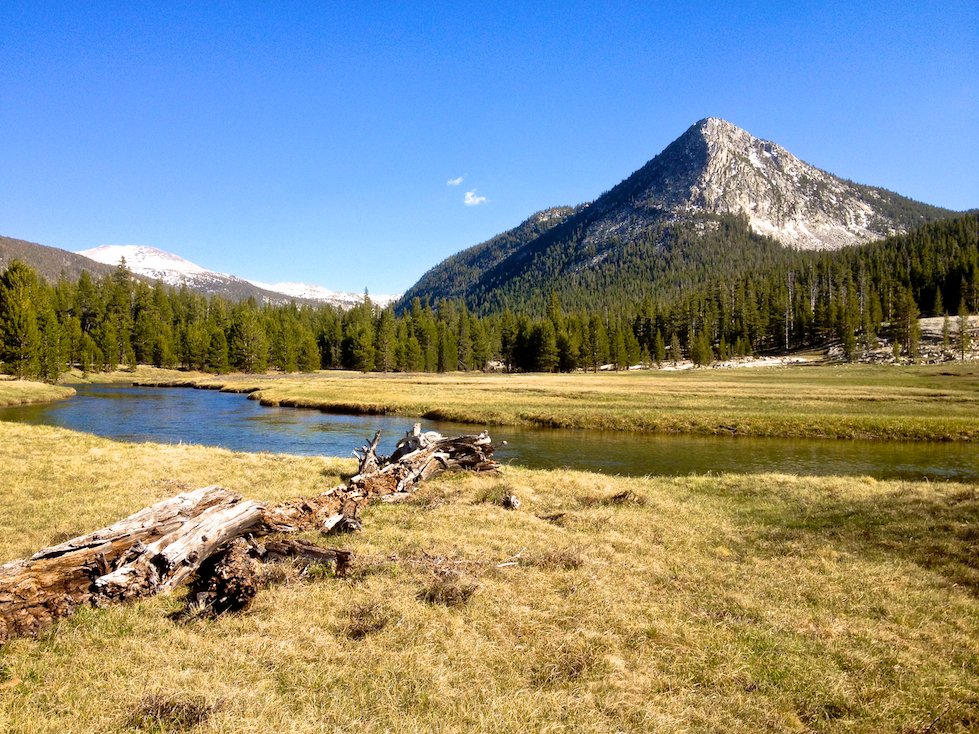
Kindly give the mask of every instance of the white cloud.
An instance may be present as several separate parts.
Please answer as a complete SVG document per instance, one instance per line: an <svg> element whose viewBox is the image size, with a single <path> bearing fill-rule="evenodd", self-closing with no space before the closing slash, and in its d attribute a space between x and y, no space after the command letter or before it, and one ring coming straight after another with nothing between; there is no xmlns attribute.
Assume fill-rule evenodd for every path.
<svg viewBox="0 0 979 734"><path fill-rule="evenodd" d="M463 182L464 178L463 176L458 176L460 177L453 178L446 181L446 186L459 186Z"/></svg>
<svg viewBox="0 0 979 734"><path fill-rule="evenodd" d="M486 196L477 195L475 190L465 192L464 203L467 206L475 206L487 201Z"/></svg>

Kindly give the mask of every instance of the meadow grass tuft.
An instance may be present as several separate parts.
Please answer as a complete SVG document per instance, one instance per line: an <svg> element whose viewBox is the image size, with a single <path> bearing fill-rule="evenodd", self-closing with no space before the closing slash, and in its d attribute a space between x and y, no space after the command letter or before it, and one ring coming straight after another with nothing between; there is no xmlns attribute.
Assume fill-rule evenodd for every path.
<svg viewBox="0 0 979 734"><path fill-rule="evenodd" d="M439 604L449 607L459 607L466 604L479 587L479 583L474 579L461 571L450 569L440 569L432 574L432 578L418 593L418 598L430 604Z"/></svg>
<svg viewBox="0 0 979 734"><path fill-rule="evenodd" d="M165 734L169 732L181 732L190 730L205 722L216 707L208 703L203 696L170 695L155 693L144 697L137 705L129 721L130 726L141 731Z"/></svg>
<svg viewBox="0 0 979 734"><path fill-rule="evenodd" d="M359 640L379 632L392 622L393 616L380 601L373 600L368 602L355 605L349 611L350 618L348 623L343 629L346 636L353 640Z"/></svg>

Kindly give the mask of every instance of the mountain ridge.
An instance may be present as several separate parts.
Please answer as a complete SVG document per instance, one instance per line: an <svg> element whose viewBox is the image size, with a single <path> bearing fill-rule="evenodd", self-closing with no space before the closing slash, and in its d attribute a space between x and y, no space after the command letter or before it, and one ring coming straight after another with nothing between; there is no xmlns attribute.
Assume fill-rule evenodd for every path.
<svg viewBox="0 0 979 734"><path fill-rule="evenodd" d="M304 283L284 283L272 284L209 270L178 255L158 248L139 245L103 245L76 253L107 265L118 265L121 259L125 259L126 266L133 272L175 287L185 286L208 295L228 295L239 300L249 297L255 297L262 302L281 303L291 300L313 303L325 303L347 309L363 302L363 294L339 292ZM371 299L382 305L396 298L395 296L378 296Z"/></svg>
<svg viewBox="0 0 979 734"><path fill-rule="evenodd" d="M209 270L178 255L158 248L138 245L105 245L76 252L0 235L0 271L16 259L25 262L47 281L53 283L63 276L75 282L84 271L96 278L111 274L124 257L127 268L136 278L151 282L158 281L175 288L186 287L207 296L218 295L235 302L253 298L260 303L279 305L294 302L311 305L329 304L344 309L349 309L363 302L363 294L340 292L304 283L265 283ZM395 300L397 296L371 296L373 302L383 306Z"/></svg>
<svg viewBox="0 0 979 734"><path fill-rule="evenodd" d="M114 268L61 248L52 247L25 240L0 235L0 269L6 268L14 260L19 260L28 264L47 280L53 283L63 274L71 280L77 280L83 271L97 277L110 274Z"/></svg>
<svg viewBox="0 0 979 734"><path fill-rule="evenodd" d="M707 236L730 227L747 230L737 234L738 241L750 241L778 256L763 239L770 239L787 249L837 249L902 233L917 225L955 215L952 211L920 203L884 189L852 183L805 163L774 142L758 139L731 123L712 116L696 122L655 157L592 202L578 206L554 226L507 249L500 246L499 238L525 230L528 220L512 230L463 251L430 269L404 296L402 307L414 297L434 301L447 297L463 297L472 309L494 310L553 291L583 299L582 289L610 288L628 295L612 276L592 277L588 274L632 246L634 257L622 260L623 281L635 282L651 270L641 259L654 258L665 245L676 240L678 229L699 230ZM658 285L644 283L642 296L655 291Z"/></svg>

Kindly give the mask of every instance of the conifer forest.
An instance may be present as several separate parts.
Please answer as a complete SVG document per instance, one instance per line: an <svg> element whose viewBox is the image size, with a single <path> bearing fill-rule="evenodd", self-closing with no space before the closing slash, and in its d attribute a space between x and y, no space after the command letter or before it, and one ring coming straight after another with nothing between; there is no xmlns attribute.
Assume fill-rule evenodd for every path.
<svg viewBox="0 0 979 734"><path fill-rule="evenodd" d="M690 359L698 366L736 356L776 354L837 343L851 361L877 346L885 330L896 354L916 357L919 316L949 316L951 349L967 350L967 314L979 311L979 216L971 214L929 224L906 234L834 252L806 252L772 247L748 269L740 262L725 263L721 254L706 268L692 260L672 269L672 286L629 299L623 290L613 303L557 293L534 294L493 309L461 300L411 301L380 309L368 299L348 311L328 306L258 304L253 300L237 303L135 278L122 263L113 273L95 280L84 272L77 281L44 282L29 266L15 260L0 272L0 363L4 372L16 377L54 381L71 367L88 372L141 364L219 372L312 371L322 369L394 372L500 369L543 372L589 370Z"/></svg>

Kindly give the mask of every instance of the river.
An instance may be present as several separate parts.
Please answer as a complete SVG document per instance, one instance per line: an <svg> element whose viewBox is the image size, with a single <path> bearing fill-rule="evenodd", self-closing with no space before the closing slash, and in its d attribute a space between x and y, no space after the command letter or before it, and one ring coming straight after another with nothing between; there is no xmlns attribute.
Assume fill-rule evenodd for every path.
<svg viewBox="0 0 979 734"><path fill-rule="evenodd" d="M744 473L778 472L806 475L863 475L885 478L979 481L979 453L974 445L959 443L915 443L688 436L505 427L489 427L493 440L508 442L496 454L501 461L536 468L564 467L633 476L739 472ZM382 450L388 452L416 419L408 417L335 415L313 410L264 407L242 395L208 390L133 387L122 385L81 385L75 398L56 403L0 408L0 419L68 428L119 440L202 444L252 452L261 451L307 455L349 456L379 429L383 432ZM450 434L479 432L484 427L424 420L424 428Z"/></svg>

